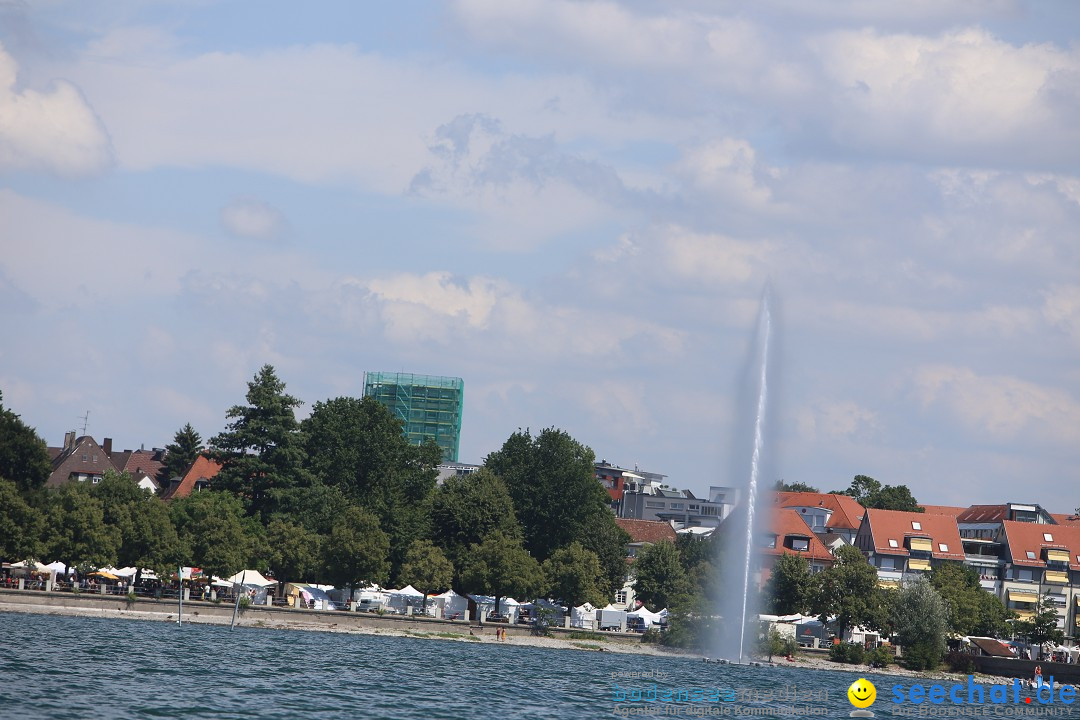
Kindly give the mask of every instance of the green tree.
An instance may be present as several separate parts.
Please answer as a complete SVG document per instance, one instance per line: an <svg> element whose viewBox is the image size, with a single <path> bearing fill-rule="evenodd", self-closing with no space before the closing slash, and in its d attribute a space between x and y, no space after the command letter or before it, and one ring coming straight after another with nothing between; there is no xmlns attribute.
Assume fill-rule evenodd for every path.
<svg viewBox="0 0 1080 720"><path fill-rule="evenodd" d="M893 635L902 647L904 663L910 670L931 670L936 668L944 655L948 625L948 609L945 602L925 576L912 580L906 580L897 592L891 608L891 619Z"/></svg>
<svg viewBox="0 0 1080 720"><path fill-rule="evenodd" d="M285 393L285 386L270 365L264 365L248 385L247 400L249 405L232 407L226 414L232 420L225 431L212 439L213 455L223 466L215 481L215 487L242 498L249 513L261 517L265 522L276 507L280 496L289 489L311 485L310 476L304 468L306 457L299 425L293 412L302 402Z"/></svg>
<svg viewBox="0 0 1080 720"><path fill-rule="evenodd" d="M551 597L562 600L570 607L578 607L586 601L598 607L605 605L607 594L604 590L607 583L598 556L576 541L568 546L555 551L542 565L543 577Z"/></svg>
<svg viewBox="0 0 1080 720"><path fill-rule="evenodd" d="M166 455L162 470L158 479L167 483L170 479L183 475L199 455L202 449L202 439L189 422L176 432L172 443L166 445Z"/></svg>
<svg viewBox="0 0 1080 720"><path fill-rule="evenodd" d="M15 483L0 477L0 557L6 561L23 561L37 557L41 551L40 538L42 530L42 516L37 510L24 501Z"/></svg>
<svg viewBox="0 0 1080 720"><path fill-rule="evenodd" d="M1064 632L1057 628L1059 616L1055 605L1049 595L1042 595L1035 605L1034 611L1030 618L1015 621L1015 633L1032 645L1040 646L1048 643L1061 644L1064 638Z"/></svg>
<svg viewBox="0 0 1080 720"><path fill-rule="evenodd" d="M819 489L806 483L797 481L788 483L781 479L776 481L773 489L780 492L801 492L820 493Z"/></svg>
<svg viewBox="0 0 1080 720"><path fill-rule="evenodd" d="M998 597L982 588L978 573L972 568L960 563L942 563L934 568L930 576L930 582L946 604L950 630L961 635L1001 637L1007 632L1006 620L1009 616L1009 612Z"/></svg>
<svg viewBox="0 0 1080 720"><path fill-rule="evenodd" d="M46 445L33 428L25 424L18 415L3 407L3 397L0 391L0 477L13 482L22 493L42 488L52 472L52 466Z"/></svg>
<svg viewBox="0 0 1080 720"><path fill-rule="evenodd" d="M380 528L378 520L371 512L351 505L340 513L333 526L324 550L328 577L334 585L352 587L374 583L386 583L390 568L388 558L390 546L387 534Z"/></svg>
<svg viewBox="0 0 1080 720"><path fill-rule="evenodd" d="M519 540L496 530L481 542L474 545L461 571L462 583L469 592L489 594L495 598L495 612L499 614L501 598L508 596L524 597L538 591L543 582L540 566Z"/></svg>
<svg viewBox="0 0 1080 720"><path fill-rule="evenodd" d="M635 594L642 603L656 610L671 606L676 597L687 594L689 587L686 575L681 564L678 551L672 542L662 541L645 547L639 552L632 568Z"/></svg>
<svg viewBox="0 0 1080 720"><path fill-rule="evenodd" d="M289 522L281 517L275 517L269 524L266 531L267 551L267 564L275 579L279 580L279 589L283 589L286 580L295 581L307 579L317 574L322 575L322 560L323 538L302 526Z"/></svg>
<svg viewBox="0 0 1080 720"><path fill-rule="evenodd" d="M151 496L131 503L124 508L121 523L122 538L118 559L121 566L133 566L137 568L134 584L139 585L144 567L150 569L159 577L163 577L185 561L185 551L172 520L168 506L159 498Z"/></svg>
<svg viewBox="0 0 1080 720"><path fill-rule="evenodd" d="M866 560L857 548L847 545L838 547L834 554L835 560L833 566L814 576L814 585L810 604L812 612L820 617L823 623L833 616L837 617L838 635L842 640L850 627L861 626L873 629L881 629L889 622L885 612L887 608L886 598L878 584L877 571Z"/></svg>
<svg viewBox="0 0 1080 720"><path fill-rule="evenodd" d="M805 612L810 605L813 583L807 559L784 552L775 562L764 595L770 613L781 615L788 615Z"/></svg>
<svg viewBox="0 0 1080 720"><path fill-rule="evenodd" d="M557 549L578 541L598 555L608 580L608 590L622 582L627 535L617 527L609 507L610 497L595 477L594 452L563 431L549 427L534 438L528 430L515 432L501 448L486 458L485 466L504 479L524 529L526 548L537 558L546 559Z"/></svg>
<svg viewBox="0 0 1080 720"><path fill-rule="evenodd" d="M75 565L81 568L88 566L98 567L115 564L121 540L120 528L106 524L103 505L99 499L92 496L84 483L68 483L51 495L47 520L47 533L46 546L50 556L63 562L69 567Z"/></svg>
<svg viewBox="0 0 1080 720"><path fill-rule="evenodd" d="M441 549L428 540L415 540L409 548L401 569L399 579L401 583L414 586L423 592L422 610L426 611L426 601L429 594L449 588L453 579L454 566Z"/></svg>
<svg viewBox="0 0 1080 720"><path fill-rule="evenodd" d="M397 572L407 550L415 540L430 536L431 503L436 484L437 466L441 461L441 451L433 441L418 446L410 445L402 433L402 424L389 409L371 397L361 398L340 397L315 404L311 414L302 424L309 470L324 483L337 488L353 503L372 511L391 540L390 558L392 571Z"/></svg>
<svg viewBox="0 0 1080 720"><path fill-rule="evenodd" d="M256 533L245 517L242 501L234 495L218 491L203 491L171 502L168 507L182 545L182 552L190 564L200 567L206 574L228 577L247 567L256 547Z"/></svg>
<svg viewBox="0 0 1080 720"><path fill-rule="evenodd" d="M147 490L139 487L128 473L119 473L109 468L103 474L102 480L96 485L91 486L89 490L90 495L101 501L106 523L111 526L121 527L126 517L126 510L130 504L146 500L152 494Z"/></svg>
<svg viewBox="0 0 1080 720"><path fill-rule="evenodd" d="M883 486L873 478L865 475L855 475L848 489L840 491L829 491L833 494L843 494L851 496L866 508L892 510L910 512L924 512L906 485L895 486L887 485Z"/></svg>
<svg viewBox="0 0 1080 720"><path fill-rule="evenodd" d="M468 475L450 477L435 491L432 504L432 535L435 542L446 550L447 555L460 571L471 545L476 544L495 531L499 531L512 538L521 538L522 531L515 513L513 502L503 480L486 468L482 468Z"/></svg>

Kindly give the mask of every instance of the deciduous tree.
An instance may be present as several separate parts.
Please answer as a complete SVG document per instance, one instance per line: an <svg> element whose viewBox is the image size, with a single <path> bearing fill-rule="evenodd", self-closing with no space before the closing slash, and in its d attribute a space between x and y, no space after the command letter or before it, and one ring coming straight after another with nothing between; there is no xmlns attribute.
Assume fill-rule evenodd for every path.
<svg viewBox="0 0 1080 720"><path fill-rule="evenodd" d="M673 543L666 541L661 541L645 547L638 554L632 566L635 596L647 606L652 606L654 611L671 606L677 597L688 593L689 587L686 575L681 564L678 551Z"/></svg>
<svg viewBox="0 0 1080 720"><path fill-rule="evenodd" d="M859 626L881 630L887 623L885 595L878 586L878 577L876 569L867 563L865 558L857 548L846 545L838 548L834 553L835 561L833 566L814 576L814 585L811 609L824 622L835 615L838 628L837 636L842 639L850 627Z"/></svg>
<svg viewBox="0 0 1080 720"><path fill-rule="evenodd" d="M87 566L98 567L115 564L121 540L120 528L106 524L102 502L91 494L84 483L68 483L50 497L48 514L46 547L49 555L64 562L68 566L76 565L81 568Z"/></svg>
<svg viewBox="0 0 1080 720"><path fill-rule="evenodd" d="M542 565L544 581L551 597L562 600L570 607L576 607L586 602L599 606L605 606L608 595L605 590L607 583L598 556L575 541L568 546L555 551Z"/></svg>
<svg viewBox="0 0 1080 720"><path fill-rule="evenodd" d="M3 406L3 397L0 391L0 476L14 483L22 493L42 488L52 471L51 463L46 445L33 428L25 424L18 415Z"/></svg>
<svg viewBox="0 0 1080 720"><path fill-rule="evenodd" d="M422 609L426 611L426 601L429 594L449 588L453 579L454 567L439 547L428 540L416 540L409 548L401 568L399 579L403 585L412 585L424 593Z"/></svg>
<svg viewBox="0 0 1080 720"><path fill-rule="evenodd" d="M42 516L37 510L24 501L15 483L0 477L0 557L7 561L23 561L37 557L40 553L40 537L42 529Z"/></svg>
<svg viewBox="0 0 1080 720"><path fill-rule="evenodd" d="M343 510L332 527L330 535L324 547L324 552L328 578L335 585L352 587L374 583L386 583L390 568L388 557L390 546L387 534L380 528L378 520L371 512L351 505Z"/></svg>
<svg viewBox="0 0 1080 720"><path fill-rule="evenodd" d="M543 582L539 564L523 546L520 540L506 535L500 531L495 531L480 543L474 544L461 572L462 582L468 591L492 595L495 599L495 612L499 614L501 598L508 596L528 596L539 590Z"/></svg>
<svg viewBox="0 0 1080 720"><path fill-rule="evenodd" d="M764 595L771 614L787 615L806 612L810 604L813 584L808 562L805 558L786 553L776 559Z"/></svg>
<svg viewBox="0 0 1080 720"><path fill-rule="evenodd" d="M904 662L909 669L920 670L931 670L936 668L944 655L946 635L948 628L948 607L926 577L919 577L913 580L906 580L898 591L891 607L891 620L893 635L902 647Z"/></svg>
<svg viewBox="0 0 1080 720"><path fill-rule="evenodd" d="M183 553L188 563L200 567L209 575L228 577L247 567L256 545L256 535L254 529L247 521L241 500L232 494L216 491L203 491L171 502L169 509L183 547Z"/></svg>
<svg viewBox="0 0 1080 720"><path fill-rule="evenodd" d="M500 531L509 537L521 539L522 531L516 516L512 500L503 480L485 467L468 475L450 477L435 491L432 506L432 537L444 549L459 571L471 545L478 543L495 531Z"/></svg>

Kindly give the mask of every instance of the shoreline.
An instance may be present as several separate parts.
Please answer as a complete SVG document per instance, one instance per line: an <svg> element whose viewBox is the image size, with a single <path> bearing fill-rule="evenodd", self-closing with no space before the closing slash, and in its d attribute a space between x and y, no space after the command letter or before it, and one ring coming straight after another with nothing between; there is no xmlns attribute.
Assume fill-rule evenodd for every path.
<svg viewBox="0 0 1080 720"><path fill-rule="evenodd" d="M307 611L257 607L244 609L237 615L236 626L283 631L307 631L511 645L583 652L605 652L638 656L679 658L703 661L707 656L702 653L640 642L636 637L614 636L575 638L559 628L550 636L535 636L523 628L513 627L503 640L496 639L495 630L503 625L492 623L481 626L461 622L396 616L375 618L342 611ZM77 617L107 618L176 623L176 609L158 601L143 600L131 605L122 598L103 596L79 597L74 605L63 601L74 598L61 596L14 596L0 592L0 612ZM859 676L874 675L910 680L914 679L966 682L969 674L944 671L913 671L894 665L884 669L833 662L824 657L804 653L796 656L794 661L759 659L763 665L809 671L844 672ZM232 606L210 605L197 602L185 603L184 624L230 625ZM990 685L1012 682L1010 677L971 673L977 683Z"/></svg>

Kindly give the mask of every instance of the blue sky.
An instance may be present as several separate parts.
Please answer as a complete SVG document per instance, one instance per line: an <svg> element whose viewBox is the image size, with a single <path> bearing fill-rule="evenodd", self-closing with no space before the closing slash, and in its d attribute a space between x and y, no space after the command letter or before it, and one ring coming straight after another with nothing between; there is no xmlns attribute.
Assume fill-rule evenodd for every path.
<svg viewBox="0 0 1080 720"><path fill-rule="evenodd" d="M773 474L830 489L844 488L856 473L907 485L925 502L947 504L1034 501L1062 513L1080 505L1075 469L1080 438L1080 10L1076 3L954 0L615 3L553 0L306 4L129 0L106 3L0 1L0 386L5 401L54 445L90 411L89 433L124 447L163 446L186 421L210 438L262 363L274 364L290 391L307 402L360 393L365 369L456 375L467 382L461 460L479 462L518 427L561 426L612 463L669 474L672 485L696 490L737 481L738 438L753 422L737 401L762 289L771 281L777 309L776 410L768 437Z"/></svg>

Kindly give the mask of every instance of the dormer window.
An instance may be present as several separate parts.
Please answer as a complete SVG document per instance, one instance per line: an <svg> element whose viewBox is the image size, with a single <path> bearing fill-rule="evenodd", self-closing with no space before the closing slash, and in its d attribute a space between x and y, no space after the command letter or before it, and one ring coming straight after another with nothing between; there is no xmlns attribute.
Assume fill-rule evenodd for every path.
<svg viewBox="0 0 1080 720"><path fill-rule="evenodd" d="M800 537L790 537L790 548L796 551L808 551L810 542L808 538Z"/></svg>
<svg viewBox="0 0 1080 720"><path fill-rule="evenodd" d="M920 531L922 530L921 523L917 521L913 521L911 522L912 528L913 530Z"/></svg>
<svg viewBox="0 0 1080 720"><path fill-rule="evenodd" d="M1049 542L1053 542L1053 537L1051 533L1043 533L1044 541Z"/></svg>

